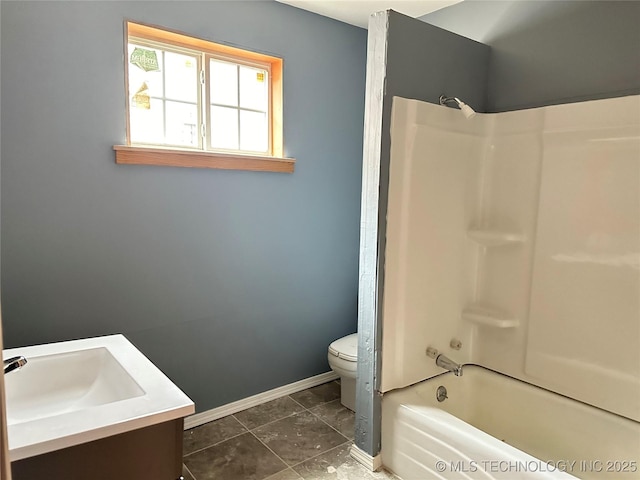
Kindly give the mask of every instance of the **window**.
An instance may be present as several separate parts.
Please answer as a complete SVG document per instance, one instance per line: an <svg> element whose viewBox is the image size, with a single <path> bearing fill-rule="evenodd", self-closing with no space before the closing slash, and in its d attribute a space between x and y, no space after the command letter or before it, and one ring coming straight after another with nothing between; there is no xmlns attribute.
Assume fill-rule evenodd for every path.
<svg viewBox="0 0 640 480"><path fill-rule="evenodd" d="M115 146L117 162L217 168L292 172L295 160L283 158L282 129L282 59L190 37L144 25L127 22L126 74L127 104L127 145Z"/></svg>

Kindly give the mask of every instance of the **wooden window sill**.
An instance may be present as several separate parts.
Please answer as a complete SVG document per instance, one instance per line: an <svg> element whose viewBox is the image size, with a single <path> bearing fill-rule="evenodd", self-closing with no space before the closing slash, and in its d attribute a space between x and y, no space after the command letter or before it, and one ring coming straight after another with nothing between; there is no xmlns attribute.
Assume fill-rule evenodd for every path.
<svg viewBox="0 0 640 480"><path fill-rule="evenodd" d="M125 164L149 165L236 170L244 170L268 172L293 173L295 165L295 159L266 156L220 153L207 151L173 148L115 145L114 147L117 164Z"/></svg>

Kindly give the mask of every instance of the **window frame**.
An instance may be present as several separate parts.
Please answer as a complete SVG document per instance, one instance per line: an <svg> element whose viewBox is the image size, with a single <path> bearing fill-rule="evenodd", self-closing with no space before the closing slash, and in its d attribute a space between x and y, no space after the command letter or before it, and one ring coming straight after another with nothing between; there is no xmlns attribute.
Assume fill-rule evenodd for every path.
<svg viewBox="0 0 640 480"><path fill-rule="evenodd" d="M267 100L267 109L266 113L268 117L267 138L267 147L266 154L272 156L273 148L272 127L273 121L271 113L272 109L272 95L271 64L266 62L253 61L229 55L205 53L203 60L203 67L204 73L206 79L211 79L210 70L210 64L211 60L217 60L247 67L263 69L267 72L268 91ZM212 137L211 130L212 125L211 120L211 106L215 105L211 101L211 91L209 85L205 83L204 101L206 124L209 134L205 136L207 151L216 151L224 153L238 153L243 154L249 152L240 149L236 150L232 149L216 149L211 146L211 141ZM238 110L238 135L239 147L241 140L240 115L240 111L252 111L251 109L247 109L240 106L240 100L237 107L230 107ZM238 100L240 99L240 73L238 68ZM230 108L228 106L220 104L215 104L217 106ZM258 156L263 153L257 152Z"/></svg>
<svg viewBox="0 0 640 480"><path fill-rule="evenodd" d="M124 49L125 53L124 72L126 107L126 144L113 146L116 156L116 163L189 167L282 172L292 173L295 166L295 158L284 158L282 109L283 97L282 84L283 62L281 58L193 37L163 28L126 20L124 24ZM210 149L211 136L208 131L204 138L199 134L199 147L182 147L136 143L131 143L130 124L130 115L129 66L128 45L131 39L135 43L147 44L153 48L162 48L180 53L187 53L200 55L199 65L208 79L210 59L217 59L267 70L269 79L268 108L269 125L267 153L236 150ZM200 125L205 120L205 128L210 129L210 88L207 81L198 91L199 110L198 114Z"/></svg>
<svg viewBox="0 0 640 480"><path fill-rule="evenodd" d="M127 98L131 99L132 93L129 89L129 75L128 68L129 60L128 45L131 44L143 47L156 49L178 54L191 56L195 57L197 64L197 72L201 71L203 67L202 53L196 50L172 45L142 38L134 37L130 35L127 42L126 60L127 64L126 82L127 92ZM130 111L131 105L129 104L127 110L127 145L131 146L152 147L181 148L197 150L205 150L201 133L197 135L199 145L195 146L180 145L168 143L164 144L160 144L138 141L134 143L131 140L131 127L130 123L131 117ZM198 78L196 78L197 88L197 96L196 100L197 112L197 128L201 128L203 120L202 110L203 94L203 86ZM163 116L164 122L163 129L166 135L166 101L173 101L183 103L193 103L180 100L171 99L166 96L166 69L164 66L166 59L163 58L163 96L158 98L163 101ZM159 97L150 97L153 99Z"/></svg>

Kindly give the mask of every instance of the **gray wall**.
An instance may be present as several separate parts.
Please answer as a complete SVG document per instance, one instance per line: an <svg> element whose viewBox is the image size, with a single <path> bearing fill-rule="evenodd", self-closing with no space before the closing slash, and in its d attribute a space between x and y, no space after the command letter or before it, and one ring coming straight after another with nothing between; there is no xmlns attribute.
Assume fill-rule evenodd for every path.
<svg viewBox="0 0 640 480"><path fill-rule="evenodd" d="M123 332L196 402L198 412L329 370L325 354L330 341L356 330L357 304L357 272L366 42L366 31L275 2L1 2L2 304L6 347ZM284 57L284 130L286 155L298 158L294 175L268 173L115 165L112 145L125 143L123 24L124 18L163 26L199 37Z"/></svg>
<svg viewBox="0 0 640 480"><path fill-rule="evenodd" d="M425 16L421 20L482 42L492 47L489 69L487 97L487 111L496 112L593 99L606 98L640 93L640 1L487 1L467 0Z"/></svg>
<svg viewBox="0 0 640 480"><path fill-rule="evenodd" d="M379 104L367 112L366 124L379 129L381 124L374 124L374 120L382 117L380 145L365 145L365 151L379 149L379 191L363 191L363 208L377 210L378 225L377 240L377 267L360 265L361 271L377 271L377 279L375 305L360 305L359 332L359 352L372 351L373 355L359 355L357 390L356 446L373 457L380 451L381 432L380 428L381 410L379 388L381 356L382 314L386 236L386 223L391 139L390 134L391 109L393 95L437 103L441 94L461 97L470 103L478 111L484 111L489 47L477 42L393 11L388 11L387 29L381 28L379 36L370 35L370 44L386 42L386 56L381 55L380 64L369 65L367 74L371 77L374 68L384 70L384 95ZM364 158L366 168L377 168L377 159ZM368 141L377 141L376 135L370 133Z"/></svg>

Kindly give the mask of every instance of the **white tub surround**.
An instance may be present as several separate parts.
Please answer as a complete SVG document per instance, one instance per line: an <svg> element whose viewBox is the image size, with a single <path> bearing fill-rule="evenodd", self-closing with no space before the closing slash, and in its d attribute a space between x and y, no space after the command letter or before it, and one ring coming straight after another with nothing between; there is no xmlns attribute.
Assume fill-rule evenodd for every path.
<svg viewBox="0 0 640 480"><path fill-rule="evenodd" d="M479 114L468 120L457 109L394 97L385 271L386 283L383 302L382 391L408 386L443 372L424 351L430 345L456 362L478 364L640 422L640 96L625 97L494 114Z"/></svg>
<svg viewBox="0 0 640 480"><path fill-rule="evenodd" d="M385 394L383 398L383 464L406 480L467 478L480 479L562 479L566 478L601 479L635 479L640 475L640 425L636 422L584 404L477 366L466 365L463 377L455 377L451 374L440 375L412 387ZM437 401L437 389L445 386L448 398L441 402Z"/></svg>
<svg viewBox="0 0 640 480"><path fill-rule="evenodd" d="M478 461L573 461L571 474L581 478L638 478L640 466L640 96L625 97L495 114L479 114L468 120L457 109L393 97L382 340L382 463L407 480L435 478L530 478L531 472L478 470ZM435 364L438 352L457 363L481 365L505 376L466 366L458 379ZM449 398L440 404L435 399L435 388L446 383ZM556 478L559 472L535 472L534 478ZM397 393L389 391L432 379ZM469 470L453 471L452 461Z"/></svg>
<svg viewBox="0 0 640 480"><path fill-rule="evenodd" d="M4 350L4 359L20 355L26 357L29 363L20 370L6 375L7 416L10 459L15 461L150 426L182 418L194 412L194 403L122 335L108 336Z"/></svg>

